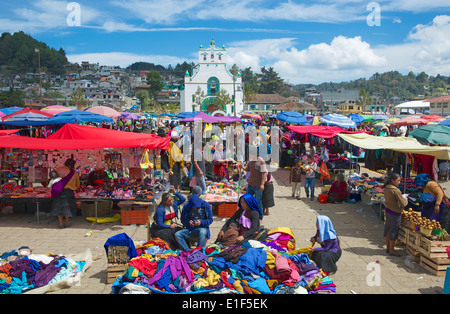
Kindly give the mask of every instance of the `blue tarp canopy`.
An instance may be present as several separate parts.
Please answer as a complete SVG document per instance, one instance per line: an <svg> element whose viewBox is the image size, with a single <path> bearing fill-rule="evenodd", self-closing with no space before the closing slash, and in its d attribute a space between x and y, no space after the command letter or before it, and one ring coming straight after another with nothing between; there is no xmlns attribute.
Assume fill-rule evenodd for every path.
<svg viewBox="0 0 450 314"><path fill-rule="evenodd" d="M87 122L98 123L113 123L114 121L113 119L102 115L86 111L72 110L70 111L62 112L52 117L46 121L41 124L44 125L54 125L71 123L74 124Z"/></svg>
<svg viewBox="0 0 450 314"><path fill-rule="evenodd" d="M373 121L377 121L390 119L389 118L389 117L385 115L376 115L370 119Z"/></svg>
<svg viewBox="0 0 450 314"><path fill-rule="evenodd" d="M4 108L0 109L0 111L4 113L6 115L8 115L19 111L25 109L22 107L7 107L9 108Z"/></svg>
<svg viewBox="0 0 450 314"><path fill-rule="evenodd" d="M285 111L287 112L282 112L278 114L277 115L277 119L284 122L288 123L297 124L307 124L308 122L305 116L297 112L291 111Z"/></svg>
<svg viewBox="0 0 450 314"><path fill-rule="evenodd" d="M196 116L201 112L199 111L195 111L193 112L183 112L178 114L177 117L180 119L191 118Z"/></svg>
<svg viewBox="0 0 450 314"><path fill-rule="evenodd" d="M346 116L351 119L353 121L358 124L359 123L361 123L365 121L365 118L362 116L358 114L350 114Z"/></svg>
<svg viewBox="0 0 450 314"><path fill-rule="evenodd" d="M173 118L177 118L177 115L168 113L162 113L164 114L160 114L155 117L167 116Z"/></svg>

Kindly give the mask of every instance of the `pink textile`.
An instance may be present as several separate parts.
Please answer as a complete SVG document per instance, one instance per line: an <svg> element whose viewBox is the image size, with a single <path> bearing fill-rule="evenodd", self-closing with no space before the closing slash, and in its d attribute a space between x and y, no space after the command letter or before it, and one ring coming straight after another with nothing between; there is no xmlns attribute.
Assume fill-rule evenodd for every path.
<svg viewBox="0 0 450 314"><path fill-rule="evenodd" d="M301 278L297 270L296 270L290 266L288 260L284 257L278 254L275 254L275 263L277 272L286 272L290 273L289 277L290 278L282 283L295 283L301 281Z"/></svg>
<svg viewBox="0 0 450 314"><path fill-rule="evenodd" d="M240 225L247 229L250 229L251 227L251 220L245 216L245 215L247 211L248 210L244 210L244 211L241 216L239 220Z"/></svg>

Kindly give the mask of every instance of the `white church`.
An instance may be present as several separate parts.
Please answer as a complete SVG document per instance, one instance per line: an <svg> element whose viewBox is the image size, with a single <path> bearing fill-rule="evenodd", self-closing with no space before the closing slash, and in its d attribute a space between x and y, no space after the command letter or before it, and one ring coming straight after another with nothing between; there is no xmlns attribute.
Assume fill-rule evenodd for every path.
<svg viewBox="0 0 450 314"><path fill-rule="evenodd" d="M181 99L180 112L186 112L201 111L213 115L234 116L243 110L244 106L244 97L241 73L237 73L234 77L227 68L226 59L226 50L224 46L221 48L216 47L214 41L212 40L209 47L205 48L200 46L198 55L199 59L198 64L193 68L192 75L186 72L185 77L185 87L181 94ZM219 91L226 91L232 101L229 103L213 103Z"/></svg>

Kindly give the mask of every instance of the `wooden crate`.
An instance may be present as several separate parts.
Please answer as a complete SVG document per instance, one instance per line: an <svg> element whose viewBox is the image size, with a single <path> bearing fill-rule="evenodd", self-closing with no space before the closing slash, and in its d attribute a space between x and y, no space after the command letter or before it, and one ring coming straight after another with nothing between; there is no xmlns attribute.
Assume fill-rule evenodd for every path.
<svg viewBox="0 0 450 314"><path fill-rule="evenodd" d="M408 244L407 243L407 240L409 232L410 229L402 225L400 227L398 236L397 241L404 245Z"/></svg>
<svg viewBox="0 0 450 314"><path fill-rule="evenodd" d="M235 203L224 203L218 205L218 217L230 217L234 215L234 214L237 210L237 204Z"/></svg>
<svg viewBox="0 0 450 314"><path fill-rule="evenodd" d="M109 263L108 262L107 271L107 278L106 280L107 284L110 284L114 283L117 279L117 277L122 275L127 268L127 264Z"/></svg>
<svg viewBox="0 0 450 314"><path fill-rule="evenodd" d="M81 204L81 213L83 217L95 217L95 202L93 201L82 201ZM112 210L112 206L113 202L111 201L98 201L97 206L97 215L98 217L110 215Z"/></svg>
<svg viewBox="0 0 450 314"><path fill-rule="evenodd" d="M450 247L450 238L447 234L445 241L441 241L433 240L423 235L420 239L419 245L418 249L422 255L429 259L440 258L447 258L448 260L448 255L446 250L449 245Z"/></svg>
<svg viewBox="0 0 450 314"><path fill-rule="evenodd" d="M411 249L416 250L420 249L419 248L420 238L421 240L422 235L418 232L413 230L409 230L409 231L406 238L406 243L407 247L411 247Z"/></svg>
<svg viewBox="0 0 450 314"><path fill-rule="evenodd" d="M130 259L129 254L128 256L129 247L125 246L109 245L107 251L107 257L108 263L117 264L127 264Z"/></svg>
<svg viewBox="0 0 450 314"><path fill-rule="evenodd" d="M413 258L414 262L418 262L420 261L420 257L421 255L419 251L407 246L406 248L407 254Z"/></svg>
<svg viewBox="0 0 450 314"><path fill-rule="evenodd" d="M420 257L420 265L425 269L437 276L445 276L447 268L450 266L450 259L446 258L447 259L441 258L428 258L422 255Z"/></svg>

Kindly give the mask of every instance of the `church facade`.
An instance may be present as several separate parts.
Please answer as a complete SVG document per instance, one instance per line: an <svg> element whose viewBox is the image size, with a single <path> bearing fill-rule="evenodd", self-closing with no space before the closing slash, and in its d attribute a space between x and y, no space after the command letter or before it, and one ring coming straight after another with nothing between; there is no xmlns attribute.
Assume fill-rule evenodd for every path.
<svg viewBox="0 0 450 314"><path fill-rule="evenodd" d="M217 48L212 40L208 48L204 48L200 46L198 54L198 64L193 68L192 75L186 71L185 78L185 87L181 94L180 112L186 112L201 111L213 115L228 115L233 116L243 110L244 104L244 97L242 81L240 73L234 75L228 70L226 62L226 50L224 46ZM222 99L228 99L228 101L219 101Z"/></svg>

